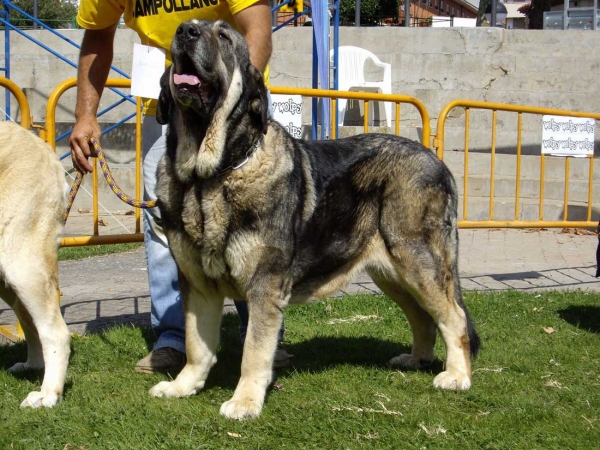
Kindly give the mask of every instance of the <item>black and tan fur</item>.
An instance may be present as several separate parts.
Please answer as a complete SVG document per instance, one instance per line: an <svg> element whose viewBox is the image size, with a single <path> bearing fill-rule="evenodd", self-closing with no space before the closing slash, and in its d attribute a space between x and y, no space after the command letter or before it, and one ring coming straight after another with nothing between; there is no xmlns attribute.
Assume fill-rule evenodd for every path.
<svg viewBox="0 0 600 450"><path fill-rule="evenodd" d="M451 173L430 151L414 141L390 135L371 134L333 141L303 141L292 138L281 126L267 117L267 93L260 73L249 62L248 50L243 38L225 23L193 21L180 25L172 45L173 64L163 77L157 120L169 124L166 155L159 167L157 190L164 228L179 268L186 313L186 340L188 364L174 381L160 383L149 391L153 396L189 396L201 390L215 358L224 297L247 300L251 317L243 354L241 378L232 398L221 406L221 414L235 419L259 416L272 374L271 365L284 307L291 302L302 302L334 293L348 283L357 272L365 268L379 287L405 311L413 331L413 352L392 358L391 364L413 369L425 367L434 359L434 344L438 328L447 348L446 370L435 377L434 386L447 389L468 389L471 384L471 357L477 353L479 341L462 301L457 265L457 192ZM195 75L201 84L176 82L183 76Z"/></svg>
<svg viewBox="0 0 600 450"><path fill-rule="evenodd" d="M0 297L14 310L24 332L28 350L27 360L12 366L9 371L14 373L32 369L46 369L40 391L33 391L21 402L21 407L51 407L61 401L70 352L70 334L60 311L57 294L58 286L58 253L59 239L63 229L67 187L62 166L56 154L44 141L18 125L7 121L0 123Z"/></svg>

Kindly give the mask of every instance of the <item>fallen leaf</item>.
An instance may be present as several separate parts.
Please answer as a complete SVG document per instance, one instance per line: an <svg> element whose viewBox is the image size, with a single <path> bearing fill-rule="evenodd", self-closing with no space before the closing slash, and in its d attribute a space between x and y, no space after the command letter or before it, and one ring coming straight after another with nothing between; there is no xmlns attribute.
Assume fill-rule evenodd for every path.
<svg viewBox="0 0 600 450"><path fill-rule="evenodd" d="M227 435L234 438L240 438L242 437L241 434L231 432L227 432Z"/></svg>
<svg viewBox="0 0 600 450"><path fill-rule="evenodd" d="M551 334L555 332L557 330L555 330L551 327L544 327L543 329L547 334Z"/></svg>

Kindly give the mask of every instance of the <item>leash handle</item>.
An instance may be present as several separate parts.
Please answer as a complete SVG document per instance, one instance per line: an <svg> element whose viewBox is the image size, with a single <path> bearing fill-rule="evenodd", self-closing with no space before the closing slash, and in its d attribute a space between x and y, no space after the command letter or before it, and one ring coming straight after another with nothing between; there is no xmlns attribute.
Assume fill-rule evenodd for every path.
<svg viewBox="0 0 600 450"><path fill-rule="evenodd" d="M133 207L147 209L155 207L157 202L156 200L148 201L143 201L129 196L121 190L112 176L111 172L101 147L98 141L95 137L91 137L88 141L92 144L96 157L98 158L103 175L109 186L116 196L125 203ZM76 195L83 179L83 174L78 172L67 198L67 208L64 217L64 221L66 222Z"/></svg>

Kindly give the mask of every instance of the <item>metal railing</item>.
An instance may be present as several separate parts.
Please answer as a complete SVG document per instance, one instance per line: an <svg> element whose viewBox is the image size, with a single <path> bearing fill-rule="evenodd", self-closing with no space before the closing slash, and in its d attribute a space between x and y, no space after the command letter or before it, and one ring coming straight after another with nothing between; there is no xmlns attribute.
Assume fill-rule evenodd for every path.
<svg viewBox="0 0 600 450"><path fill-rule="evenodd" d="M360 100L364 101L364 113L363 126L365 134L369 129L369 110L371 102L393 102L395 107L394 134L400 135L401 104L409 104L415 107L421 117L422 127L422 135L421 142L427 147L429 147L431 132L429 114L423 103L413 97L402 95L396 95L362 92L337 91L327 90L280 87L271 86L270 91L274 94L299 95L304 97L332 99L331 114L331 139L337 139L335 122L337 122L336 109L336 104L338 99Z"/></svg>
<svg viewBox="0 0 600 450"><path fill-rule="evenodd" d="M4 77L0 77L0 86L4 87L7 91L7 95L9 93L13 95L17 101L20 109L21 117L21 125L26 129L30 129L32 125L32 119L29 104L25 95L21 88L9 79Z"/></svg>
<svg viewBox="0 0 600 450"><path fill-rule="evenodd" d="M548 221L543 218L545 154L540 155L539 221L519 221L523 118L524 114L593 118L600 121L600 114L568 111L515 105L497 104L473 101L458 100L445 105L439 116L436 136L431 135L429 114L423 104L413 97L359 92L348 92L280 87L272 87L271 92L275 94L299 95L306 97L331 99L332 138L335 139L336 103L339 98L364 100L364 131L369 132L369 104L374 101L389 101L395 103L394 134L400 135L401 103L409 104L416 108L421 118L422 126L422 135L421 140L424 146L430 148L430 139L434 136L433 145L439 158L443 160L445 147L445 126L450 113L457 108L463 108L465 112L464 137L464 176L462 220L457 224L461 228L517 228L568 227L589 228L597 226L597 219L592 222L593 178L593 156L589 157L589 173L587 203L587 217L585 221L569 221L567 213L569 201L569 166L570 158L565 158L564 216L562 221ZM468 191L469 136L470 128L470 114L473 109L492 111L489 218L482 221L467 221ZM514 220L494 220L494 197L497 113L499 111L517 114L517 130L515 188L515 207ZM92 162L93 192L93 214L94 230L91 236L64 236L61 240L61 246L77 246L134 242L142 242L140 209L136 207L135 214L136 229L134 233L99 235L98 200L98 179L99 173L95 157ZM46 110L46 127L41 134L54 149L56 140L56 107L61 96L68 90L76 86L78 80L70 78L56 87L49 98ZM136 109L136 121L135 196L140 199L141 191L141 102L138 97ZM26 98L21 89L9 80L0 77L0 85L8 89L17 99L21 109L21 123L26 129L31 127L31 118ZM107 79L107 87L129 88L131 83L130 79ZM0 327L0 333L8 337L10 329Z"/></svg>
<svg viewBox="0 0 600 450"><path fill-rule="evenodd" d="M364 131L368 133L369 127L368 121L370 101L389 101L394 103L396 113L394 130L395 134L400 135L401 103L413 105L419 113L422 123L422 141L427 147L430 140L430 121L428 112L420 101L412 97L400 95L389 95L372 93L348 92L280 87L271 87L271 93L279 94L301 95L305 97L332 99L333 105L331 112L333 125L336 121L335 102L341 98L361 100L365 101L364 112ZM99 235L98 179L100 175L97 165L97 160L92 158L92 183L93 211L92 217L93 223L93 234L88 236L66 236L61 239L61 246L80 246L143 241L143 233L141 233L141 217L139 207L135 211L135 225L136 229L134 233L127 233L103 235ZM56 135L56 110L60 97L70 89L76 87L77 80L73 78L63 82L55 88L49 97L46 110L45 140L55 149ZM141 191L141 102L138 101L136 122L135 197L140 199ZM132 80L124 79L107 79L107 87L129 88ZM335 140L335 127L332 127L332 136Z"/></svg>
<svg viewBox="0 0 600 450"><path fill-rule="evenodd" d="M98 179L100 175L96 158L92 158L92 170L93 224L93 235L85 236L66 236L61 239L61 246L78 246L138 242L143 242L143 233L141 233L141 216L139 207L135 209L135 232L109 235L99 235L99 226L98 187ZM77 78L71 78L58 85L52 92L49 97L46 109L46 134L45 139L54 149L56 144L56 107L61 96L68 90L77 86ZM141 110L141 101L138 97L136 104L136 153L135 164L136 176L135 197L140 199L141 193L141 121L142 117ZM131 79L113 79L109 78L106 83L106 87L121 88L131 88ZM104 131L105 133L114 126Z"/></svg>
<svg viewBox="0 0 600 450"><path fill-rule="evenodd" d="M10 78L10 56L11 52L10 47L10 30L32 42L67 64L76 69L78 66L76 62L71 60L53 49L34 37L18 26L11 22L10 11L16 12L42 29L63 40L77 49L82 48L79 44L68 38L44 22L30 15L22 9L7 0L1 0L5 9L0 12L0 25L4 26L5 42L5 65L0 70L5 72L6 78ZM120 104L127 101L135 104L135 100L114 88L113 86L108 88L121 97L121 99L98 113L98 117L104 114ZM112 64L109 68L125 78L130 78L129 74L125 73ZM5 102L6 108L6 116L10 118L10 99L7 94ZM58 141L68 135L70 131L57 138ZM128 120L128 117L121 122Z"/></svg>
<svg viewBox="0 0 600 450"><path fill-rule="evenodd" d="M539 219L534 221L520 221L522 144L523 120L523 114L591 118L600 121L600 114L531 107L527 106L459 100L449 103L444 107L439 116L434 146L440 159L444 159L445 131L445 124L451 112L457 108L464 108L465 112L464 139L464 173L462 217L458 224L461 228L554 228L562 227L587 228L597 227L598 220L592 220L593 193L593 178L594 160L593 155L589 156L589 167L586 220L578 221L568 220L570 163L571 157L565 157L563 209L563 220L545 220L544 215L546 155L540 154L539 199ZM489 209L488 220L475 221L467 219L469 192L469 140L471 113L473 109L492 111L491 150L490 170ZM494 206L495 170L497 139L497 116L498 110L517 114L516 147L515 198L514 216L512 220L498 220L494 218Z"/></svg>

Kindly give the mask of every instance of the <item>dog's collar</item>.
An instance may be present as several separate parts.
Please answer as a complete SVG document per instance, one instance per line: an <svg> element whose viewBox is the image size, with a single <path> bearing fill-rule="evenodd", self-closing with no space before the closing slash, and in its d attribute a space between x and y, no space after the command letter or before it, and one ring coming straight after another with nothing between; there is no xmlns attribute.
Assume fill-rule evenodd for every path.
<svg viewBox="0 0 600 450"><path fill-rule="evenodd" d="M236 170L244 166L249 160L255 152L255 151L261 147L263 142L263 138L261 136L247 151L244 157L233 163L233 164L222 170L216 175L217 177L234 170Z"/></svg>

